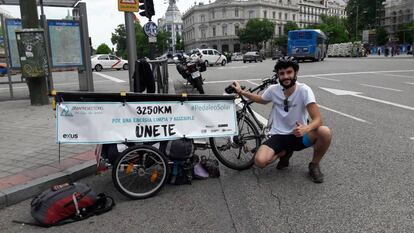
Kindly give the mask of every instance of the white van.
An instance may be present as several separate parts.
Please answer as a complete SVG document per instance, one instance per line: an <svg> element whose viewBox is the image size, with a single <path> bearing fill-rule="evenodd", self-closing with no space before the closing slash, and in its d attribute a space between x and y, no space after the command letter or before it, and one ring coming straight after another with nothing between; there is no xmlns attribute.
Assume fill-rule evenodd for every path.
<svg viewBox="0 0 414 233"><path fill-rule="evenodd" d="M202 54L202 58L205 62L207 67L209 64L210 66L215 65L222 64L220 65L224 66L227 64L227 60L226 57L216 50L214 49L196 49Z"/></svg>

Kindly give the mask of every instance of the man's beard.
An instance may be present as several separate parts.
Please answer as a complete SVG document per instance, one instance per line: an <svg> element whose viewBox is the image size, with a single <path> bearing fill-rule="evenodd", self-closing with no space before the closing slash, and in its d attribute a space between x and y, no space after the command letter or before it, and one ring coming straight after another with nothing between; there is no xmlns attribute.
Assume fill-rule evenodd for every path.
<svg viewBox="0 0 414 233"><path fill-rule="evenodd" d="M284 81L280 81L280 85L285 89L283 90L286 90L295 85L295 84L297 80L297 76L295 75L293 79L290 79L290 83L287 85L284 84L285 79Z"/></svg>

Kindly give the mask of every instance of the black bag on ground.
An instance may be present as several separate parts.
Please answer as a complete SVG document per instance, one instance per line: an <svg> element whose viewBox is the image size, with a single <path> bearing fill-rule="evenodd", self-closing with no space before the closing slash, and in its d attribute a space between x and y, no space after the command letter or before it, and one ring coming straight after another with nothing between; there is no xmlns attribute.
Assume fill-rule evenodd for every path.
<svg viewBox="0 0 414 233"><path fill-rule="evenodd" d="M98 215L106 212L112 209L115 204L114 199L102 193L96 194L88 185L81 183L65 183L67 184L57 185L43 192L32 200L31 205L31 215L36 220L36 224L17 221L13 221L13 222L45 227L55 226L85 219L94 215Z"/></svg>
<svg viewBox="0 0 414 233"><path fill-rule="evenodd" d="M209 175L209 177L214 178L220 177L219 163L218 160L214 159L206 158L206 156L201 156L201 159L200 163L207 171Z"/></svg>
<svg viewBox="0 0 414 233"><path fill-rule="evenodd" d="M160 149L169 159L174 160L186 160L190 158L193 154L194 150L194 144L193 139L182 138L182 139L168 141L164 141L160 143Z"/></svg>
<svg viewBox="0 0 414 233"><path fill-rule="evenodd" d="M180 185L187 184L191 184L194 177L194 167L198 162L199 164L199 157L196 155L192 155L192 156L184 161L182 160L173 160L171 166L171 173L168 182L169 184Z"/></svg>
<svg viewBox="0 0 414 233"><path fill-rule="evenodd" d="M173 163L171 169L171 174L169 180L169 184L180 185L186 184L190 184L192 183L193 175L193 166L189 159L186 161L173 161Z"/></svg>

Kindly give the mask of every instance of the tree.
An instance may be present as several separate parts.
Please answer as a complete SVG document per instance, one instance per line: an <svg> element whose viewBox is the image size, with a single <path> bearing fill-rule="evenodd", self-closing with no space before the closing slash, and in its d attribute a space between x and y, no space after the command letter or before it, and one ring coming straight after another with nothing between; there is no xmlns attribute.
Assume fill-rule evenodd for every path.
<svg viewBox="0 0 414 233"><path fill-rule="evenodd" d="M157 36L157 49L161 54L158 55L160 55L165 52L167 52L166 51L168 47L168 42L171 37L171 33L167 31L159 30Z"/></svg>
<svg viewBox="0 0 414 233"><path fill-rule="evenodd" d="M345 19L342 19L336 16L333 16L321 15L321 23L319 24L313 25L308 27L308 28L319 29L325 33L328 37L329 39L329 43L341 43L348 42L349 40L349 36L346 29L346 23Z"/></svg>
<svg viewBox="0 0 414 233"><path fill-rule="evenodd" d="M126 33L125 26L124 24L120 24L115 30L111 37L111 41L115 46L116 44L116 55L118 56L126 59L127 58L126 37Z"/></svg>
<svg viewBox="0 0 414 233"><path fill-rule="evenodd" d="M149 57L149 43L148 38L145 34L142 27L139 23L135 23L136 42L136 46L137 56L138 59L146 57Z"/></svg>
<svg viewBox="0 0 414 233"><path fill-rule="evenodd" d="M175 49L178 50L184 50L184 44L183 40L182 40L180 35L178 34L177 33L176 42Z"/></svg>
<svg viewBox="0 0 414 233"><path fill-rule="evenodd" d="M296 22L292 21L287 21L285 25L284 26L284 35L287 35L289 31L293 30L297 30L300 29L298 25L297 26Z"/></svg>
<svg viewBox="0 0 414 233"><path fill-rule="evenodd" d="M351 36L355 39L359 39L361 33L359 32L364 29L375 28L379 26L378 24L380 15L383 8L382 2L385 0L349 0L349 1L346 7L347 17L347 29Z"/></svg>
<svg viewBox="0 0 414 233"><path fill-rule="evenodd" d="M117 27L112 35L111 39L112 43L116 45L116 54L121 57L127 59L127 54L126 35L125 26L126 25L122 24ZM138 58L149 57L149 43L148 38L145 34L142 27L139 23L135 23L136 43L136 52ZM168 43L168 39L170 38L170 32L159 31L157 35L157 40L156 47L157 51L165 51L167 47Z"/></svg>
<svg viewBox="0 0 414 233"><path fill-rule="evenodd" d="M398 36L400 44L401 43L409 43L409 44L413 43L414 31L414 22L407 24L399 25L397 30L398 32Z"/></svg>
<svg viewBox="0 0 414 233"><path fill-rule="evenodd" d="M279 37L275 38L274 37L273 44L277 46L278 46L284 51L288 50L287 49L288 36L286 35L280 35Z"/></svg>
<svg viewBox="0 0 414 233"><path fill-rule="evenodd" d="M96 51L96 54L108 54L112 53L112 51L109 47L109 46L104 43L100 44L102 45L99 45Z"/></svg>
<svg viewBox="0 0 414 233"><path fill-rule="evenodd" d="M376 39L377 45L381 45L381 46L386 44L388 41L388 34L384 27L379 27L376 31Z"/></svg>
<svg viewBox="0 0 414 233"><path fill-rule="evenodd" d="M261 48L260 44L267 41L268 40L273 37L274 31L274 23L266 19L261 20L259 19L250 19L247 23L245 28L241 29L240 28L239 36L240 42L254 44L259 49Z"/></svg>

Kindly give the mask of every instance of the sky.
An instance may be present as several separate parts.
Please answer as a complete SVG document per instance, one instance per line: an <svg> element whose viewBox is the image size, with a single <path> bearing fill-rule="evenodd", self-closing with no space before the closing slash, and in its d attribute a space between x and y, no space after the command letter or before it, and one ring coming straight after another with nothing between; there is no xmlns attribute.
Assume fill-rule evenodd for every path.
<svg viewBox="0 0 414 233"><path fill-rule="evenodd" d="M86 3L88 15L89 33L92 40L92 44L95 49L102 43L106 43L110 47L116 47L110 42L111 34L119 24L124 24L125 22L124 13L118 11L118 0L81 0ZM68 8L45 7L45 14L48 19L61 19L67 16L69 10L71 15L71 9ZM157 24L157 19L162 17L166 12L169 0L153 0L156 15L151 18ZM203 2L207 4L209 0L177 0L177 6L182 13L194 5L195 1L198 3ZM20 10L18 6L9 6L1 5L0 8L1 8L7 11L13 16L20 19ZM147 18L143 17L136 13L142 25L147 22ZM40 14L40 9L38 9L38 13Z"/></svg>

